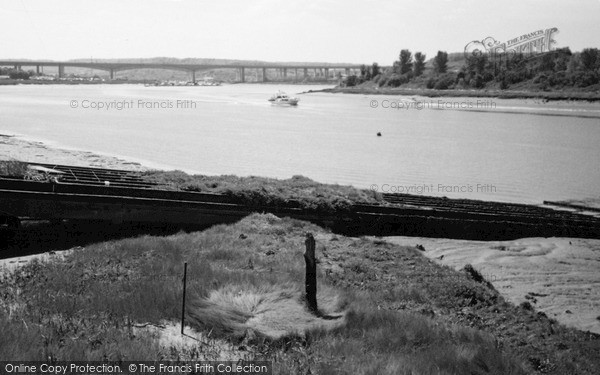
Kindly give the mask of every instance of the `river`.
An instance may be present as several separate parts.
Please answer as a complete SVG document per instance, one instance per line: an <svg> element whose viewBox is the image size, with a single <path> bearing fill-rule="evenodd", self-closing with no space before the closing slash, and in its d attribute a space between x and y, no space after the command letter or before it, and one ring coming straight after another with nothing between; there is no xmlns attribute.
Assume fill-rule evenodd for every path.
<svg viewBox="0 0 600 375"><path fill-rule="evenodd" d="M587 103L545 103L540 101L461 98L431 98L319 93L297 94L325 87L311 85L236 84L213 87L146 87L142 85L34 85L0 86L0 132L45 142L52 146L92 151L121 157L159 168L181 169L191 173L250 175L284 178L303 175L320 182L345 184L387 192L403 192L438 196L540 204L544 200L599 198L600 191L600 105ZM266 99L278 90L283 90L300 98L298 107L274 107Z"/></svg>

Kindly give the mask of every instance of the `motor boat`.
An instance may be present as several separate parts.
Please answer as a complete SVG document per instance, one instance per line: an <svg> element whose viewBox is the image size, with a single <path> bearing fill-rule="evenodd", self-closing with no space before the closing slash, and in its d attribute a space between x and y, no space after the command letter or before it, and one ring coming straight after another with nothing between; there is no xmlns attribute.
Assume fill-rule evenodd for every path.
<svg viewBox="0 0 600 375"><path fill-rule="evenodd" d="M279 92L275 94L270 98L268 99L272 104L277 105L292 105L294 106L298 104L299 100L298 98L292 97L291 97L287 94L285 92L279 91Z"/></svg>

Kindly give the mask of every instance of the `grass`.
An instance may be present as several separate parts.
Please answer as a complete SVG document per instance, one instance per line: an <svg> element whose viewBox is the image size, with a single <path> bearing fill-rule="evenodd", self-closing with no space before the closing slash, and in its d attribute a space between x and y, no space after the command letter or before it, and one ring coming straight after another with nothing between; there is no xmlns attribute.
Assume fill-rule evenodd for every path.
<svg viewBox="0 0 600 375"><path fill-rule="evenodd" d="M322 184L302 176L294 176L289 179L282 180L271 178L251 176L247 177L239 177L231 175L216 176L194 175L189 175L181 171L148 171L142 173L142 179L157 184L155 188L164 190L198 192L222 194L228 197L231 202L241 204L258 209L266 207L301 208L309 212L334 214L343 211L349 211L354 204L383 204L383 199L380 193L355 188L351 186L346 186L331 184ZM27 173L27 163L14 160L0 161L0 175L15 177L25 177Z"/></svg>
<svg viewBox="0 0 600 375"><path fill-rule="evenodd" d="M23 177L27 174L27 163L12 159L8 160L0 160L0 176Z"/></svg>
<svg viewBox="0 0 600 375"><path fill-rule="evenodd" d="M202 232L180 233L166 237L149 236L97 243L46 263L32 262L3 278L0 301L0 357L16 360L63 360L120 359L151 360L220 359L218 340L225 340L233 347L245 346L245 357L272 360L276 374L373 374L458 374L593 373L600 360L594 350L599 341L563 327L543 316L507 303L481 279L474 268L459 272L435 264L413 248L396 246L381 240L342 237L303 221L254 214L233 225L219 225ZM184 261L188 263L188 300L187 319L192 328L211 338L190 351L166 347L155 337L134 329L137 325L149 323L178 322L181 312L181 275ZM304 307L304 234L312 232L317 242L319 303L323 318L311 315Z"/></svg>
<svg viewBox="0 0 600 375"><path fill-rule="evenodd" d="M382 202L381 194L348 186L322 184L302 176L294 176L289 179L282 180L262 177L239 177L231 175L219 176L189 175L180 171L151 171L144 173L143 178L150 182L157 183L161 189L225 194L234 202L257 208L268 206L287 207L298 207L315 212L326 212L330 213L349 210L353 204L378 204Z"/></svg>

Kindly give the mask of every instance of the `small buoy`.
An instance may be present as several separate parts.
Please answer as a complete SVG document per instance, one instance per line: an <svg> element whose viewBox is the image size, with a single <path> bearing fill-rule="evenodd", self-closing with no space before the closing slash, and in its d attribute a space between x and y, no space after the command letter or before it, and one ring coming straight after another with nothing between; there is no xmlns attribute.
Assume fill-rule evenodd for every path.
<svg viewBox="0 0 600 375"><path fill-rule="evenodd" d="M382 135L380 131L379 133L378 131L377 136L381 136Z"/></svg>
<svg viewBox="0 0 600 375"><path fill-rule="evenodd" d="M108 187L109 185L110 187L110 181L104 181L104 185Z"/></svg>

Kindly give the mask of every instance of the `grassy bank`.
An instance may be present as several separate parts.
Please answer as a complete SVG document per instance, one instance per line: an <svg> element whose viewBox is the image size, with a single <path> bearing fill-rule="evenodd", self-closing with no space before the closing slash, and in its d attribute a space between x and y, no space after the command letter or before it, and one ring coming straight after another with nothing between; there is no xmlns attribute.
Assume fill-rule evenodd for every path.
<svg viewBox="0 0 600 375"><path fill-rule="evenodd" d="M12 177L21 178L25 176L27 172L28 168L27 167L27 163L12 159L10 160L0 160L0 176L8 176Z"/></svg>
<svg viewBox="0 0 600 375"><path fill-rule="evenodd" d="M389 374L407 373L434 374L456 374L593 373L600 364L597 338L564 327L529 308L510 305L473 270L458 272L434 264L413 248L395 246L382 241L339 237L310 223L255 214L233 225L221 225L202 232L161 237L148 236L94 244L47 263L33 262L4 277L1 282L3 292L0 298L0 358L25 360L158 359L218 359L224 356L223 342L245 357L273 360L276 374L320 373ZM181 313L181 275L184 261L188 263L188 320L192 329L203 333L206 339L185 350L166 345L158 337L135 327L151 324L160 325L178 321ZM303 306L304 235L307 231L315 234L319 264L319 305L324 319L309 314Z"/></svg>
<svg viewBox="0 0 600 375"><path fill-rule="evenodd" d="M413 96L436 97L463 97L513 99L540 99L549 101L568 100L576 100L594 102L600 101L600 94L596 92L572 91L528 91L506 90L443 90L416 88L381 88L371 85L351 87L339 87L310 92L321 92L376 95L400 95Z"/></svg>
<svg viewBox="0 0 600 375"><path fill-rule="evenodd" d="M299 207L313 212L328 213L347 211L354 204L377 204L382 203L381 194L348 186L325 184L319 183L302 176L294 176L289 179L282 180L263 177L239 177L231 175L219 176L189 175L180 171L152 171L144 173L143 177L146 181L156 183L160 189L224 194L230 198L232 202L243 204L252 207Z"/></svg>
<svg viewBox="0 0 600 375"><path fill-rule="evenodd" d="M142 180L156 184L155 189L222 194L229 198L231 203L237 203L256 208L267 207L278 207L301 208L308 211L318 213L331 213L347 211L355 204L383 204L382 194L375 192L342 185L319 183L303 176L294 176L288 179L278 179L252 176L248 177L240 177L232 175L215 176L197 175L189 175L181 171L149 171L141 173ZM24 178L28 173L28 164L17 160L0 160L0 175L9 176L15 178Z"/></svg>

